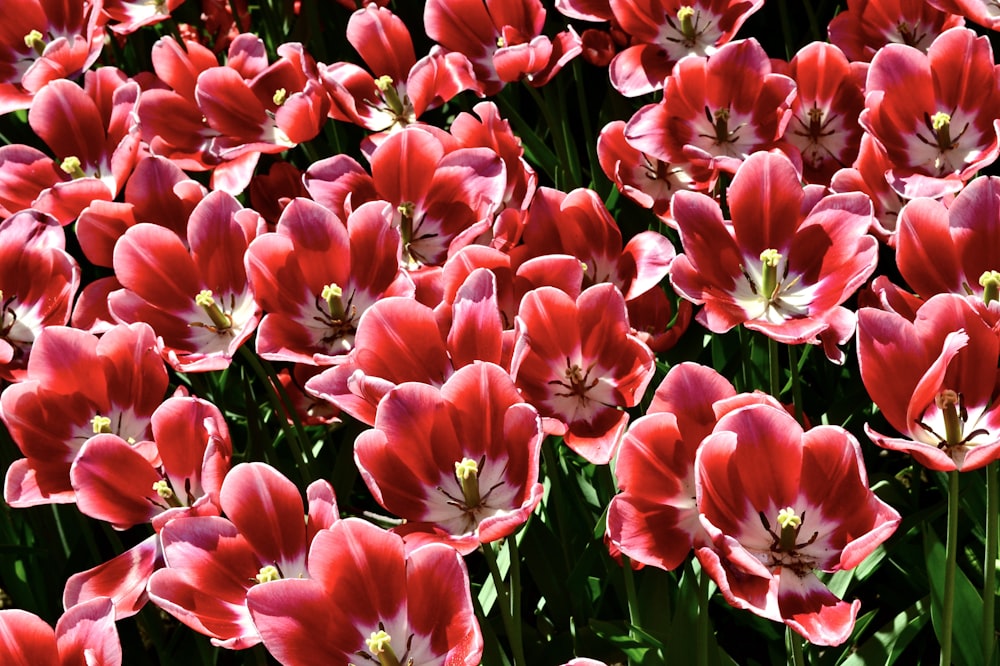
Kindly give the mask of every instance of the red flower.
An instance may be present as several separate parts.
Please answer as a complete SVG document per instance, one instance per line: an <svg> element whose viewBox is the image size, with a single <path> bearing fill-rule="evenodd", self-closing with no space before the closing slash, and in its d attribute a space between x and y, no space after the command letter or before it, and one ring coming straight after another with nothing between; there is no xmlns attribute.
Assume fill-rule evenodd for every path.
<svg viewBox="0 0 1000 666"><path fill-rule="evenodd" d="M240 650L261 642L246 605L247 592L256 585L265 585L279 578L298 578L307 576L307 551L314 536L340 519L331 486L325 481L314 482L307 490L309 509L305 521L301 494L294 484L268 465L254 462L237 465L227 474L220 493L220 504L227 518L214 516L186 517L167 523L160 532L166 566L151 575L148 588L150 600L190 627L211 638L214 645Z"/></svg>
<svg viewBox="0 0 1000 666"><path fill-rule="evenodd" d="M343 362L312 378L306 385L307 392L331 402L343 411L370 425L375 423L377 404L390 389L405 382L419 382L440 387L459 368L475 361L502 362L503 332L496 292L496 279L486 268L471 272L458 290L452 308L450 326L443 328L434 310L410 298L395 297L380 299L363 314L358 325L354 347Z"/></svg>
<svg viewBox="0 0 1000 666"><path fill-rule="evenodd" d="M34 664L50 666L75 666L79 664L90 666L120 666L122 662L122 651L114 618L114 605L109 598L100 598L87 603L67 608L56 624L55 631L45 622L33 614L17 609L0 610L0 662L7 664Z"/></svg>
<svg viewBox="0 0 1000 666"><path fill-rule="evenodd" d="M654 357L649 348L631 333L623 297L613 284L603 283L586 289L576 300L554 287L541 287L526 294L521 303L515 326L515 343L511 371L518 388L541 415L552 420L547 426L550 432L563 435L567 445L592 463L605 465L613 456L629 419L625 408L637 405L654 372Z"/></svg>
<svg viewBox="0 0 1000 666"><path fill-rule="evenodd" d="M462 91L474 89L478 86L469 62L463 54L434 52L417 61L409 32L402 20L389 10L370 4L352 14L348 24L346 36L375 76L351 63L340 62L320 67L322 79L332 101L330 114L333 118L357 124L376 132L390 131L414 122L427 110L440 106Z"/></svg>
<svg viewBox="0 0 1000 666"><path fill-rule="evenodd" d="M305 666L318 663L357 664L359 659L387 663L453 666L476 666L482 658L483 638L472 607L467 570L460 554L444 544L426 544L407 553L401 538L358 519L348 518L319 533L313 542L309 556L309 578L303 580L283 579L257 585L247 594L247 604L266 648L285 666Z"/></svg>
<svg viewBox="0 0 1000 666"><path fill-rule="evenodd" d="M802 154L804 178L808 182L827 184L836 170L852 165L858 155L862 131L856 120L864 105L863 87L867 67L850 64L844 54L834 45L818 42L812 42L797 53L790 62L787 73L796 83L798 94L792 106L792 119L784 136Z"/></svg>
<svg viewBox="0 0 1000 666"><path fill-rule="evenodd" d="M879 446L909 453L926 467L941 471L966 471L979 468L1000 457L1000 404L997 400L997 361L1000 357L1000 338L982 318L981 306L962 296L954 294L938 294L922 305L912 322L901 315L863 307L858 315L858 355L862 379L869 394L891 425L909 439L884 436L866 425L866 433Z"/></svg>
<svg viewBox="0 0 1000 666"><path fill-rule="evenodd" d="M117 326L99 338L78 330L60 326L45 328L36 341L24 381L6 388L0 397L0 416L25 458L13 462L7 471L3 496L10 506L21 507L39 504L75 502L75 495L70 480L71 465L84 442L97 433L113 433L126 440L141 441L150 439L150 417L162 400L168 384L167 372L156 351L153 331L144 323Z"/></svg>
<svg viewBox="0 0 1000 666"><path fill-rule="evenodd" d="M27 0L19 3L4 3L0 10L0 23L3 27L0 43L0 115L19 109L28 109L32 104L32 96L44 88L50 81L75 77L89 68L99 58L104 42L103 26L106 20L101 10L103 2L67 2L60 0Z"/></svg>
<svg viewBox="0 0 1000 666"><path fill-rule="evenodd" d="M842 50L850 60L869 62L880 49L888 44L905 44L925 52L936 37L950 28L964 26L964 21L961 16L940 10L941 0L848 0L846 9L833 18L828 27L830 41Z"/></svg>
<svg viewBox="0 0 1000 666"><path fill-rule="evenodd" d="M665 84L662 102L643 106L626 125L625 138L634 148L663 162L690 162L697 166L733 173L751 152L777 147L791 116L791 105L796 93L794 80L772 71L771 62L764 50L754 39L729 43L709 57L688 56L677 63Z"/></svg>
<svg viewBox="0 0 1000 666"><path fill-rule="evenodd" d="M29 206L51 214L64 224L70 223L95 199L110 201L118 194L135 165L139 148L139 131L136 113L139 101L139 86L113 67L105 67L86 73L83 88L68 80L54 81L36 94L28 115L29 123L36 134L43 139L57 157L54 161L36 149L21 145L8 145L0 149L0 204L13 212Z"/></svg>
<svg viewBox="0 0 1000 666"><path fill-rule="evenodd" d="M911 288L925 300L938 293L950 293L975 296L983 300L985 282L1000 265L1000 178L992 176L974 179L959 193L948 207L939 202L924 198L912 200L903 208L899 217L896 260L901 274ZM993 295L987 301L997 299Z"/></svg>
<svg viewBox="0 0 1000 666"><path fill-rule="evenodd" d="M193 210L188 222L187 245L174 232L154 224L142 223L130 228L117 243L114 254L115 272L123 287L109 296L110 312L121 322L145 321L152 325L158 336L158 348L174 369L190 372L227 368L239 346L253 333L262 314L253 298L244 267L244 254L248 245L264 227L263 221L255 211L244 209L231 195L217 190L204 198Z"/></svg>
<svg viewBox="0 0 1000 666"><path fill-rule="evenodd" d="M702 441L696 458L696 484L701 521L712 542L696 548L697 558L731 605L786 624L816 645L840 645L850 636L861 601L847 603L837 598L816 576L816 569L829 572L856 567L895 530L901 516L870 491L859 444L848 432L836 426L819 426L805 432L786 411L767 405L751 405L723 415L711 434Z"/></svg>
<svg viewBox="0 0 1000 666"><path fill-rule="evenodd" d="M24 378L33 343L45 327L69 323L69 310L80 282L80 269L76 261L65 250L65 233L54 218L28 209L0 223L0 297L0 379L13 382Z"/></svg>
<svg viewBox="0 0 1000 666"><path fill-rule="evenodd" d="M801 187L799 176L789 159L780 153L754 153L737 172L727 194L733 221L724 221L718 204L706 195L681 191L674 196L672 210L680 230L684 253L676 258L671 268L671 281L680 295L705 307L696 318L712 332L722 333L740 324L787 344L822 344L829 359L842 364L845 355L837 347L852 336L855 324L854 314L840 306L875 270L878 242L867 233L872 221L870 200L860 193L822 196L822 190Z"/></svg>
<svg viewBox="0 0 1000 666"><path fill-rule="evenodd" d="M505 537L525 522L540 502L544 488L538 481L540 447L543 436L539 414L521 398L507 372L492 363L477 363L460 368L440 389L421 383L404 383L389 391L379 404L373 429L360 434L355 444L355 459L365 481L377 501L389 511L407 520L397 531L405 537L408 545L442 540L466 555L480 545Z"/></svg>
<svg viewBox="0 0 1000 666"><path fill-rule="evenodd" d="M710 56L730 40L749 17L763 6L763 0L610 0L610 7L621 30L632 39L631 45L616 56L610 63L610 80L616 90L628 97L635 97L661 89L674 64L686 55Z"/></svg>
<svg viewBox="0 0 1000 666"><path fill-rule="evenodd" d="M448 50L464 54L472 63L483 95L495 95L507 83L524 79L533 86L542 86L583 49L580 38L572 28L558 34L554 41L541 34L545 21L546 12L539 0L429 0L425 7L424 20L427 34Z"/></svg>
<svg viewBox="0 0 1000 666"><path fill-rule="evenodd" d="M728 381L712 369L692 363L682 363L672 367L657 390L646 414L630 425L619 450L615 468L615 473L621 493L612 498L607 514L607 536L610 544L638 563L671 570L682 564L692 548L708 545L708 536L699 521L695 482L695 457L702 439L709 434L723 415L747 404L764 403L781 408L774 399L760 392L739 395Z"/></svg>
<svg viewBox="0 0 1000 666"><path fill-rule="evenodd" d="M275 232L261 235L248 248L245 259L248 277L258 303L267 313L261 322L256 341L257 352L266 359L332 366L353 348L356 329L361 315L380 298L392 296L413 297L413 283L399 268L400 236L391 225L391 207L383 202L369 202L356 209L344 223L324 207L307 199L295 199L284 209Z"/></svg>
<svg viewBox="0 0 1000 666"><path fill-rule="evenodd" d="M867 79L865 108L859 119L860 123L885 149L891 168L886 177L894 189L907 197L928 196L937 198L957 191L979 170L995 161L1000 151L1000 94L996 84L998 73L989 41L969 29L953 28L935 39L926 54L910 46L887 45L873 58Z"/></svg>

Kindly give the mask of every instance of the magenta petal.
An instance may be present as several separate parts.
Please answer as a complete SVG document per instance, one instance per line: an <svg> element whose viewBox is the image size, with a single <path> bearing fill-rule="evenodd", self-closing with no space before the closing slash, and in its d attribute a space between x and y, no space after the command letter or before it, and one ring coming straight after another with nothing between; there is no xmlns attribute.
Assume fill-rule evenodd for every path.
<svg viewBox="0 0 1000 666"><path fill-rule="evenodd" d="M233 468L224 481L220 495L222 509L263 562L276 563L284 577L295 577L304 573L306 544L304 509L298 488L270 465L255 462L240 464Z"/></svg>
<svg viewBox="0 0 1000 666"><path fill-rule="evenodd" d="M855 600L851 603L840 600L813 574L800 577L788 569L782 572L778 588L778 605L785 622L803 636L811 643L817 645L840 645L849 638L853 630L856 616L861 604L860 600Z"/></svg>
<svg viewBox="0 0 1000 666"><path fill-rule="evenodd" d="M58 621L56 627L56 638L62 664L66 665L80 663L85 659L87 666L120 666L122 662L122 651L115 622L115 606L111 599L106 597L91 600L69 608Z"/></svg>
<svg viewBox="0 0 1000 666"><path fill-rule="evenodd" d="M16 609L0 610L0 663L24 666L60 663L54 631L47 623L31 613Z"/></svg>
<svg viewBox="0 0 1000 666"><path fill-rule="evenodd" d="M101 597L110 597L115 604L116 616L118 620L133 616L145 605L148 598L146 594L146 585L153 572L163 564L158 535L153 535L116 557L94 568L70 576L65 585L63 596L64 607L68 608Z"/></svg>

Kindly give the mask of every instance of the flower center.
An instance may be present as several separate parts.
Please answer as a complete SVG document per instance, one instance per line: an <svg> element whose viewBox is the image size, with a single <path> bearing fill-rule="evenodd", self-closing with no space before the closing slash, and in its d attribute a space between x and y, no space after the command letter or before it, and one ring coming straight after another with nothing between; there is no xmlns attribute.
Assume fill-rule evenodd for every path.
<svg viewBox="0 0 1000 666"><path fill-rule="evenodd" d="M274 565L266 565L261 567L258 573L255 577L256 582L259 584L280 580L282 577L278 568Z"/></svg>
<svg viewBox="0 0 1000 666"><path fill-rule="evenodd" d="M108 417L102 416L98 414L93 417L91 421L94 434L108 434L112 433L111 427L111 419Z"/></svg>
<svg viewBox="0 0 1000 666"><path fill-rule="evenodd" d="M395 654L391 645L391 637L383 628L378 631L371 633L370 637L366 640L366 644L370 652L378 661L381 666L400 666L400 662Z"/></svg>
<svg viewBox="0 0 1000 666"><path fill-rule="evenodd" d="M74 179L86 178L86 174L82 169L82 164L80 159L75 156L67 156L61 163L59 168Z"/></svg>
<svg viewBox="0 0 1000 666"><path fill-rule="evenodd" d="M680 26L679 31L684 38L684 45L690 48L694 46L697 41L698 33L696 23L697 13L691 6L682 6L678 11L677 16Z"/></svg>
<svg viewBox="0 0 1000 666"><path fill-rule="evenodd" d="M937 440L937 448L946 450L974 444L969 441L979 435L988 434L988 430L980 428L974 430L966 435L964 431L968 418L968 414L964 401L964 395L960 392L950 389L944 389L935 396L934 405L939 411L944 430L943 436L925 421L925 416L930 407L925 408L916 424Z"/></svg>
<svg viewBox="0 0 1000 666"><path fill-rule="evenodd" d="M465 506L469 509L475 509L481 505L481 501L479 485L479 465L475 460L465 457L461 461L455 463L455 474L462 490L465 502Z"/></svg>
<svg viewBox="0 0 1000 666"><path fill-rule="evenodd" d="M407 95L400 96L399 92L391 76L385 75L375 79L375 84L381 95L386 107L394 119L394 125L403 126L415 121L415 114L412 103Z"/></svg>
<svg viewBox="0 0 1000 666"><path fill-rule="evenodd" d="M177 497L168 480L164 479L152 483L152 488L157 495L166 502L169 507L176 508L182 507L183 505Z"/></svg>
<svg viewBox="0 0 1000 666"><path fill-rule="evenodd" d="M979 279L979 284L984 288L983 297L984 303L988 304L994 301L1000 300L1000 272L993 270L983 272Z"/></svg>
<svg viewBox="0 0 1000 666"><path fill-rule="evenodd" d="M24 36L24 44L29 48L33 49L39 56L43 55L44 50L46 45L43 34L39 31L33 29Z"/></svg>
<svg viewBox="0 0 1000 666"><path fill-rule="evenodd" d="M194 298L196 304L205 311L212 323L211 325L205 324L201 322L194 322L189 325L203 327L220 334L227 332L232 328L232 320L230 316L224 313L215 300L212 291L208 290L202 290Z"/></svg>

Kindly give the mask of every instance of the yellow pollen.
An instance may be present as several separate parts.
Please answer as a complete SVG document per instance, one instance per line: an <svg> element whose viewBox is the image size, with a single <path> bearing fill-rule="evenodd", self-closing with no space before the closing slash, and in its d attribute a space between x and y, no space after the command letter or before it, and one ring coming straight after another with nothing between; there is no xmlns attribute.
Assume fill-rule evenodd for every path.
<svg viewBox="0 0 1000 666"><path fill-rule="evenodd" d="M273 565L264 565L259 571L259 572L255 577L256 583L264 583L276 581L282 579L279 570Z"/></svg>
<svg viewBox="0 0 1000 666"><path fill-rule="evenodd" d="M370 636L366 641L369 650L376 655L383 653L390 647L391 638L389 634L383 630L379 630L378 632L372 632Z"/></svg>
<svg viewBox="0 0 1000 666"><path fill-rule="evenodd" d="M216 304L211 290L201 290L195 297L195 303L201 307L210 307Z"/></svg>
<svg viewBox="0 0 1000 666"><path fill-rule="evenodd" d="M111 433L111 418L97 415L91 420L94 434L107 433Z"/></svg>
<svg viewBox="0 0 1000 666"><path fill-rule="evenodd" d="M164 479L152 483L152 488L161 498L169 500L174 497L174 493L170 487L169 483Z"/></svg>
<svg viewBox="0 0 1000 666"><path fill-rule="evenodd" d="M772 267L777 267L783 256L775 249L765 249L760 255L760 259L764 266Z"/></svg>
<svg viewBox="0 0 1000 666"><path fill-rule="evenodd" d="M1000 272L993 270L983 272L979 279L979 283L984 289L983 299L986 304L996 300L1000 300Z"/></svg>
<svg viewBox="0 0 1000 666"><path fill-rule="evenodd" d="M285 88L280 88L275 91L272 100L276 106L281 106L287 98L287 92Z"/></svg>
<svg viewBox="0 0 1000 666"><path fill-rule="evenodd" d="M479 476L478 475L478 465L475 460L468 458L463 458L461 462L455 462L455 472L457 477L461 480L465 480Z"/></svg>
<svg viewBox="0 0 1000 666"><path fill-rule="evenodd" d="M321 298L328 300L332 298L341 298L343 293L342 288L335 284L330 284L323 287L321 294Z"/></svg>
<svg viewBox="0 0 1000 666"><path fill-rule="evenodd" d="M82 170L81 166L82 164L79 158L75 156L69 156L64 159L60 165L61 170L75 179L85 177L86 175Z"/></svg>
<svg viewBox="0 0 1000 666"><path fill-rule="evenodd" d="M28 47L33 49L41 55L42 51L44 51L45 44L43 35L40 31L33 29L24 36L24 44Z"/></svg>
<svg viewBox="0 0 1000 666"><path fill-rule="evenodd" d="M382 92L384 92L393 86L393 80L391 76L387 75L384 75L377 78L374 82L377 88Z"/></svg>
<svg viewBox="0 0 1000 666"><path fill-rule="evenodd" d="M931 118L932 127L934 131L939 131L951 124L951 117L949 114L942 112L936 112Z"/></svg>
<svg viewBox="0 0 1000 666"><path fill-rule="evenodd" d="M789 528L797 528L801 525L802 521L795 511L792 507L787 507L780 510L778 514L777 521L780 526L783 530Z"/></svg>
<svg viewBox="0 0 1000 666"><path fill-rule="evenodd" d="M499 36L496 43L498 48L502 48L506 46L506 44L505 39L501 36Z"/></svg>
<svg viewBox="0 0 1000 666"><path fill-rule="evenodd" d="M682 21L686 19L691 19L695 14L695 10L690 6L682 6L678 11L677 18Z"/></svg>
<svg viewBox="0 0 1000 666"><path fill-rule="evenodd" d="M397 207L397 209L404 217L412 218L415 211L415 204L411 202L404 202Z"/></svg>

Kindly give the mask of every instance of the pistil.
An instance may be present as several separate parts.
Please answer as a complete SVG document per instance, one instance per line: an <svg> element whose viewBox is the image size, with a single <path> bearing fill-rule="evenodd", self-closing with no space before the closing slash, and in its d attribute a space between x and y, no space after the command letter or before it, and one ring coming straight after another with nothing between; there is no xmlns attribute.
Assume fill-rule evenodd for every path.
<svg viewBox="0 0 1000 666"><path fill-rule="evenodd" d="M373 632L367 640L366 638L366 644L369 650L378 660L381 666L400 666L400 663L391 646L391 636L381 628L378 632Z"/></svg>
<svg viewBox="0 0 1000 666"><path fill-rule="evenodd" d="M479 486L479 465L475 460L468 458L464 458L459 462L455 462L455 471L456 477L462 489L465 505L469 509L473 509L480 506L481 500Z"/></svg>
<svg viewBox="0 0 1000 666"><path fill-rule="evenodd" d="M82 164L80 159L75 156L69 156L62 161L60 165L61 170L75 179L85 178L86 174L82 169Z"/></svg>
<svg viewBox="0 0 1000 666"><path fill-rule="evenodd" d="M761 295L771 302L775 299L780 285L778 278L777 269L783 257L776 249L766 249L760 255L760 259L762 263L762 272Z"/></svg>
<svg viewBox="0 0 1000 666"><path fill-rule="evenodd" d="M25 35L24 40L24 44L35 51L37 55L42 56L46 47L43 34L39 31L34 29Z"/></svg>
<svg viewBox="0 0 1000 666"><path fill-rule="evenodd" d="M110 427L111 423L111 418L99 415L95 415L91 421L94 434L109 434L113 432Z"/></svg>
<svg viewBox="0 0 1000 666"><path fill-rule="evenodd" d="M1000 272L993 270L983 272L979 279L979 284L984 288L983 297L984 303L987 305L994 301L1000 300Z"/></svg>
<svg viewBox="0 0 1000 666"><path fill-rule="evenodd" d="M213 296L211 290L203 290L195 296L195 303L204 309L209 318L212 322L217 332L222 332L231 328L232 323L228 316L220 309Z"/></svg>
<svg viewBox="0 0 1000 666"><path fill-rule="evenodd" d="M780 510L777 517L777 522L780 528L779 542L778 546L782 551L791 552L795 550L797 546L796 542L802 523L802 518L796 514L795 510L790 506Z"/></svg>
<svg viewBox="0 0 1000 666"><path fill-rule="evenodd" d="M677 17L680 23L680 31L684 38L686 45L691 46L695 44L697 39L697 34L693 19L696 14L695 10L690 6L683 6L678 10Z"/></svg>
<svg viewBox="0 0 1000 666"><path fill-rule="evenodd" d="M931 129L935 132L938 146L943 152L949 150L953 147L953 143L950 133L951 116L943 112L936 112L931 118Z"/></svg>

